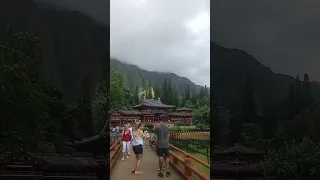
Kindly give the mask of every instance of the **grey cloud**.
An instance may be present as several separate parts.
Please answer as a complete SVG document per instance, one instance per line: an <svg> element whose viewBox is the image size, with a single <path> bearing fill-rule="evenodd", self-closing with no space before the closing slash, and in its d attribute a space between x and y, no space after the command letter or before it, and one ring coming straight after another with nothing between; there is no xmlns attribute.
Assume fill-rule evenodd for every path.
<svg viewBox="0 0 320 180"><path fill-rule="evenodd" d="M320 31L320 20L319 22L320 13L318 10L320 7L320 1L314 0L305 1L291 0L284 0L280 1L272 0L266 1L244 0L239 1L227 0L216 0L212 1L211 18L211 39L221 45L232 48L238 48L246 51L254 56L258 60L264 64L271 67L276 73L288 74L294 76L298 74L308 73L313 80L320 80L320 75L315 67L319 67L320 63L319 60L320 56L318 52L320 48L320 43L317 37Z"/></svg>
<svg viewBox="0 0 320 180"><path fill-rule="evenodd" d="M148 0L113 0L109 1L105 0L38 0L39 1L45 1L54 2L74 10L78 10L83 12L98 20L109 23L109 2L110 4L111 47L110 51L112 56L118 59L138 66L145 69L153 71L172 72L188 78L197 84L210 86L210 51L209 46L210 31L208 28L199 35L195 34L186 28L184 24L188 19L191 20L201 13L209 13L210 9L210 0Z"/></svg>

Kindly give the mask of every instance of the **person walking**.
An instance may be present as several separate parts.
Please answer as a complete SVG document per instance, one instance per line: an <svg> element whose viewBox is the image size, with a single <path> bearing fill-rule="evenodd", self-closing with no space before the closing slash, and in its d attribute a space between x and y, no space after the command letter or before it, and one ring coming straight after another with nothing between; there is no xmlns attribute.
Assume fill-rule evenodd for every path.
<svg viewBox="0 0 320 180"><path fill-rule="evenodd" d="M115 129L116 137L118 141L120 129L119 126L116 126Z"/></svg>
<svg viewBox="0 0 320 180"><path fill-rule="evenodd" d="M122 131L122 153L123 151L122 161L124 161L126 155L127 160L129 158L128 153L129 153L130 145L131 135L130 131L127 126L128 125L125 125Z"/></svg>
<svg viewBox="0 0 320 180"><path fill-rule="evenodd" d="M149 145L150 147L150 142L149 144L150 140L150 135L147 130L145 131L144 132L144 145L147 150L148 148Z"/></svg>
<svg viewBox="0 0 320 180"><path fill-rule="evenodd" d="M155 150L155 130L152 130L151 137L152 149Z"/></svg>
<svg viewBox="0 0 320 180"><path fill-rule="evenodd" d="M160 122L157 126L155 136L156 134L155 140L156 148L156 152L159 158L159 171L158 176L162 178L164 177L163 170L163 164L165 168L164 169L167 178L168 177L171 175L169 171L168 172L169 166L169 132L170 134L169 129L163 122L163 120L160 120Z"/></svg>
<svg viewBox="0 0 320 180"><path fill-rule="evenodd" d="M133 134L132 138L133 136L132 142L131 140L133 150L136 156L133 166L132 173L136 174L134 175L139 175L143 173L140 170L139 172L140 164L142 159L143 149L143 142L144 134L141 128L142 126L142 124L138 124L136 129L134 130Z"/></svg>

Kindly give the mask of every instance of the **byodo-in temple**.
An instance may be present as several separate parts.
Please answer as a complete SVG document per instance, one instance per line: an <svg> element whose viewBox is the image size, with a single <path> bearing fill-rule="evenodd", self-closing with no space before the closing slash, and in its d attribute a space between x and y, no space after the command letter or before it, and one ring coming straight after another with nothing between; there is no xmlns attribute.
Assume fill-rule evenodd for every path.
<svg viewBox="0 0 320 180"><path fill-rule="evenodd" d="M238 143L235 144L235 145L226 149L222 151L213 151L211 159L210 167L211 171L211 179L217 179L221 180L228 179L242 179L259 180L264 178L260 170L259 165L265 153L265 151L252 149L245 147Z"/></svg>
<svg viewBox="0 0 320 180"><path fill-rule="evenodd" d="M185 108L177 109L176 112L170 112L175 106L163 104L160 99L161 98L155 99L149 99L143 98L140 104L133 107L134 110L128 111L124 110L112 113L110 116L110 127L120 126L120 127L127 123L134 123L138 122L150 124L156 123L160 119L167 121L169 123L183 122L185 123L192 124L192 109Z"/></svg>

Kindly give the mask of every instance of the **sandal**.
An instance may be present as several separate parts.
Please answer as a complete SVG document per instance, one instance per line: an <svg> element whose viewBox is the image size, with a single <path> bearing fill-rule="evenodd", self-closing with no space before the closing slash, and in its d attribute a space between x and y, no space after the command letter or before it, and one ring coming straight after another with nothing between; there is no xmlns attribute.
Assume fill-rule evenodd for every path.
<svg viewBox="0 0 320 180"><path fill-rule="evenodd" d="M166 177L168 177L172 174L170 172L166 172Z"/></svg>
<svg viewBox="0 0 320 180"><path fill-rule="evenodd" d="M162 178L165 176L161 173L158 173L158 176Z"/></svg>
<svg viewBox="0 0 320 180"><path fill-rule="evenodd" d="M143 173L139 171L138 171L133 174L137 175L141 175Z"/></svg>

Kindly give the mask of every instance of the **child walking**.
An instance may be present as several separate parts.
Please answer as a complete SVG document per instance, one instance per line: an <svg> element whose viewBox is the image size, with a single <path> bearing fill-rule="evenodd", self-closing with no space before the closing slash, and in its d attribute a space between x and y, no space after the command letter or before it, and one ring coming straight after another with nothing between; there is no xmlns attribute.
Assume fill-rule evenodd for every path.
<svg viewBox="0 0 320 180"><path fill-rule="evenodd" d="M151 141L153 150L155 150L155 135L154 131L152 131L151 135L150 139L151 137Z"/></svg>
<svg viewBox="0 0 320 180"><path fill-rule="evenodd" d="M145 148L148 148L149 144L150 146L149 139L150 141L150 136L148 132L149 131L144 131L144 142Z"/></svg>

